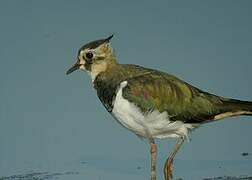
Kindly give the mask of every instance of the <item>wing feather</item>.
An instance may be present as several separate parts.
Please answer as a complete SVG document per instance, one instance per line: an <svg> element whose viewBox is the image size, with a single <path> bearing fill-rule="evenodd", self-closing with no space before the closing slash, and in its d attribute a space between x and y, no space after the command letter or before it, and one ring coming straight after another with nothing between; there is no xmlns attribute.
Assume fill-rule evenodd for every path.
<svg viewBox="0 0 252 180"><path fill-rule="evenodd" d="M199 123L210 120L217 114L222 113L220 108L222 101L220 97L204 92L171 75L161 72L153 71L153 72L136 77L132 77L127 79L128 84L123 90L123 96L130 101L140 108L143 112L147 113L156 109L162 112L166 111L170 117L170 120L176 121L177 120L182 121L186 123Z"/></svg>

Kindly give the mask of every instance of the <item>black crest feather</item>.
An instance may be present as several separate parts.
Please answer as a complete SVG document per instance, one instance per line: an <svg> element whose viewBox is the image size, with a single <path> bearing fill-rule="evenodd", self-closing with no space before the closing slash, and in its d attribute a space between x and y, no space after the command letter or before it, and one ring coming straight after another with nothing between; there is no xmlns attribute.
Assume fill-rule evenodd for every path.
<svg viewBox="0 0 252 180"><path fill-rule="evenodd" d="M79 49L79 54L80 52L80 51L88 48L89 49L94 49L101 45L101 44L110 42L110 41L113 37L114 35L113 34L108 37L107 38L98 40L92 41L86 44Z"/></svg>

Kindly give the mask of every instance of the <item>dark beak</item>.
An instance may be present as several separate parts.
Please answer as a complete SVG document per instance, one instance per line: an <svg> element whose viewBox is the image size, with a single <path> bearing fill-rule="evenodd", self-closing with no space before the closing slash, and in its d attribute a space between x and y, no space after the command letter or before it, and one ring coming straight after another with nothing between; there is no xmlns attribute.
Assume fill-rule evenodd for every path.
<svg viewBox="0 0 252 180"><path fill-rule="evenodd" d="M77 70L78 70L81 65L78 63L74 64L66 73L67 75Z"/></svg>

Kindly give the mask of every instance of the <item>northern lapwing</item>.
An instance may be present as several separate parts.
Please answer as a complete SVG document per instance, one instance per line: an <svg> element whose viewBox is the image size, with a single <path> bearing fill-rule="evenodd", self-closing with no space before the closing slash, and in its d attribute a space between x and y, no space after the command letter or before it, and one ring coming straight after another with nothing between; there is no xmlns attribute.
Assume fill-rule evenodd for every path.
<svg viewBox="0 0 252 180"><path fill-rule="evenodd" d="M76 70L81 69L86 71L90 74L92 81L94 87L100 100L109 113L124 127L133 132L137 135L148 140L150 144L151 160L151 180L156 180L156 162L157 148L155 142L155 138L178 138L177 142L165 163L164 170L165 179L172 179L172 166L174 157L191 130L198 127L203 124L210 122L214 122L221 119L233 116L246 115L252 115L252 102L221 97L201 90L170 74L156 70L147 68L141 66L128 64L119 64L110 43L111 37L90 42L81 47L78 52L77 61L66 73L69 74Z"/></svg>

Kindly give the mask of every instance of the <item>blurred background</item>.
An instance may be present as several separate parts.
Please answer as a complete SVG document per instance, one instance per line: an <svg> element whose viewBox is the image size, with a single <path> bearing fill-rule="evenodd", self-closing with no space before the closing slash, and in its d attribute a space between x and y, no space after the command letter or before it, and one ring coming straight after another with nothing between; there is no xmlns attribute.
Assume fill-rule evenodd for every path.
<svg viewBox="0 0 252 180"><path fill-rule="evenodd" d="M144 180L149 178L149 148L148 144L116 123L98 100L90 79L87 74L81 71L73 73L69 76L65 75L66 70L75 62L78 48L87 42L105 37L115 33L112 43L120 63L131 63L168 72L202 89L218 95L252 101L252 22L252 1L247 0L239 1L226 0L198 1L118 1L114 0L100 1L93 1L81 0L67 1L53 0L35 1L1 0L0 5L0 149L0 176L3 180L10 176L14 179L23 176L27 179L34 175L53 178L77 180L84 179L104 180L129 179ZM208 177L252 175L252 117L240 117L205 125L190 134L191 140L182 147L175 160L175 177L192 180L202 179ZM162 176L162 166L175 141L167 139L158 142L159 146L158 162L159 180Z"/></svg>

